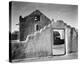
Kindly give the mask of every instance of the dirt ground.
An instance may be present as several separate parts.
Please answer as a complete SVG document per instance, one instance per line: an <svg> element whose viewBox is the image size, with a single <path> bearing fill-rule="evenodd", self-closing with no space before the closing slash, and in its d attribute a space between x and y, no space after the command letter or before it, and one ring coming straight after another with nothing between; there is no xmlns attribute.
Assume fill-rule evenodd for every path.
<svg viewBox="0 0 80 64"><path fill-rule="evenodd" d="M13 63L18 62L29 62L42 61L49 61L60 60L64 60L77 59L78 58L78 54L76 53L71 53L71 54L59 56L52 56L42 57L32 58L28 58L22 59L12 60Z"/></svg>

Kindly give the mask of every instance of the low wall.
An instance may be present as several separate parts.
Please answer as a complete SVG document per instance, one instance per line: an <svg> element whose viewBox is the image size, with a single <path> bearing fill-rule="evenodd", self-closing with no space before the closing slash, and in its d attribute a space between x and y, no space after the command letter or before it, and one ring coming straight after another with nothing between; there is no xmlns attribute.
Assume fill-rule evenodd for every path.
<svg viewBox="0 0 80 64"><path fill-rule="evenodd" d="M40 33L38 33L34 36L31 36L28 42L26 42L27 44L25 51L26 55L26 57L38 57L43 56L41 57L46 56L52 55L51 54L51 38L50 40L51 36L50 29L46 29L48 30L44 30Z"/></svg>

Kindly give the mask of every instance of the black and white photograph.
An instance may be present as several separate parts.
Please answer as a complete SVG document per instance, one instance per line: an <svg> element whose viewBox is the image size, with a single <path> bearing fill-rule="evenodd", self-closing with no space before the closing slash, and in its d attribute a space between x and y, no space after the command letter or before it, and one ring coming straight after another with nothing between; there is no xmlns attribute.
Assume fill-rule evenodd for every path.
<svg viewBox="0 0 80 64"><path fill-rule="evenodd" d="M48 3L31 2L26 2L14 1L10 1L9 4L9 62L13 62L11 63L18 62L27 62L40 61L44 61L53 60L51 61L58 60L62 60L73 59L77 59L78 57L78 5L64 4Z"/></svg>

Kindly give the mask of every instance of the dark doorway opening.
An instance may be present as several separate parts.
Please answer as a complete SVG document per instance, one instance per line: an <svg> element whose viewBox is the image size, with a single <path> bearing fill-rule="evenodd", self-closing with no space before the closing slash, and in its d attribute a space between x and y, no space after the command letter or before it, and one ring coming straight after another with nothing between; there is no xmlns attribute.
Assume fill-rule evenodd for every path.
<svg viewBox="0 0 80 64"><path fill-rule="evenodd" d="M52 30L53 38L53 43L52 47L53 55L64 55L66 50L65 49L65 30L63 29L54 29Z"/></svg>
<svg viewBox="0 0 80 64"><path fill-rule="evenodd" d="M59 31L53 31L54 43L52 44L57 45L65 44L64 43L64 35L60 34Z"/></svg>

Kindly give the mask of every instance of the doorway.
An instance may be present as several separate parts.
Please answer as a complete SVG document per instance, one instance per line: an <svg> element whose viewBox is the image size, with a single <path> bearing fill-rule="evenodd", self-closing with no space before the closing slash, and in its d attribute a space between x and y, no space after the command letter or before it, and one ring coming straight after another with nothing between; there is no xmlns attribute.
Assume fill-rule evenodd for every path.
<svg viewBox="0 0 80 64"><path fill-rule="evenodd" d="M52 32L52 37L53 41L52 46L52 51L53 55L64 55L66 51L65 40L65 30L63 29L53 29Z"/></svg>

